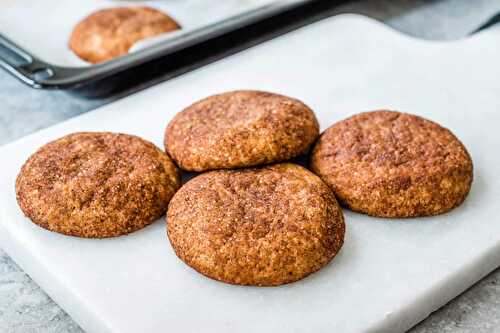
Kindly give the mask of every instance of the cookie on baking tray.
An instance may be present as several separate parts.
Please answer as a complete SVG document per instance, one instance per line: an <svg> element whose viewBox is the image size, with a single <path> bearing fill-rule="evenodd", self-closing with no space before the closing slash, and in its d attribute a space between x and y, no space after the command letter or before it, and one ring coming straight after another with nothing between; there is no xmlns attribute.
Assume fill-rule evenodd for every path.
<svg viewBox="0 0 500 333"><path fill-rule="evenodd" d="M91 238L100 238L124 235L147 226L165 213L171 198L180 185L180 178L177 168L167 155L151 143L135 136L105 132L83 132L68 135L44 145L33 154L22 167L16 181L16 192L17 200L24 214L36 224L46 229L68 235Z"/></svg>
<svg viewBox="0 0 500 333"><path fill-rule="evenodd" d="M191 171L201 171L247 167L288 160L304 153L319 135L319 126L315 116L311 109L299 100L276 94L258 91L233 91L206 98L190 106L175 116L166 129L165 138L165 148L172 159L183 169Z"/></svg>
<svg viewBox="0 0 500 333"><path fill-rule="evenodd" d="M338 199L342 204L355 211L381 217L411 217L435 215L447 212L463 202L470 190L473 177L473 167L471 159L465 147L452 132L433 122L411 114L382 110L358 114L335 124L326 130L320 137L312 151L310 166L334 191Z"/></svg>
<svg viewBox="0 0 500 333"><path fill-rule="evenodd" d="M127 54L130 48L138 41L146 38L180 29L179 24L169 16L155 9L147 7L116 7L97 11L84 19L74 28L69 41L69 47L80 58L91 63L100 63Z"/></svg>
<svg viewBox="0 0 500 333"><path fill-rule="evenodd" d="M322 268L338 253L343 243L345 230L343 214L332 192L321 179L303 167L288 163L257 168L213 171L202 174L186 183L172 198L167 215L167 230L170 241L178 257L197 271L211 278L232 284L264 286L274 286L297 281Z"/></svg>

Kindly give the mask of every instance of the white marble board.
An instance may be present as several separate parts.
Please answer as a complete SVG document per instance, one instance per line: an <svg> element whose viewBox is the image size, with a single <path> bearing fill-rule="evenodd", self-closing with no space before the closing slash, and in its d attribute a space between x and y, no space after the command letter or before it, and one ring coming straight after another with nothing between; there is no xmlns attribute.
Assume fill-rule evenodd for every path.
<svg viewBox="0 0 500 333"><path fill-rule="evenodd" d="M319 22L83 115L34 134L1 148L0 199L0 244L87 332L398 332L406 330L495 268L500 265L500 179L498 172L500 161L500 28L494 28L471 38L450 42L426 42L408 38L374 21L360 16L344 15ZM161 146L164 127L175 113L198 99L217 92L243 88L270 90L302 99L314 109L323 128L354 113L380 108L391 108L425 116L453 130L469 149L475 166L473 188L465 203L451 213L431 218L400 220L376 219L346 211L347 232L345 246L333 262L319 272L299 282L276 288L237 287L216 282L194 272L176 257L167 239L163 220L129 236L103 240L91 240L68 237L46 231L30 223L22 214L15 201L14 182L20 166L35 149L48 141L74 131L91 130L121 131L142 136Z"/></svg>

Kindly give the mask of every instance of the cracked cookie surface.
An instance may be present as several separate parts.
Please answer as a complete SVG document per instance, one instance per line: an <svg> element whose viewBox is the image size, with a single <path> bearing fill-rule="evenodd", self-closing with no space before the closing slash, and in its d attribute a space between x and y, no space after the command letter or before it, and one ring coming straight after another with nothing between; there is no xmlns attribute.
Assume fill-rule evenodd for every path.
<svg viewBox="0 0 500 333"><path fill-rule="evenodd" d="M444 213L460 205L465 199L470 189L473 177L473 165L467 150L451 131L433 122L417 116L398 112L381 110L359 114L334 124L321 135L312 151L310 168L323 179L334 191L340 202L352 210L379 217L407 217L428 216Z"/></svg>
<svg viewBox="0 0 500 333"><path fill-rule="evenodd" d="M277 94L258 91L233 91L206 98L190 106L175 116L166 129L165 138L165 149L180 168L191 171L202 171L218 169L229 169L254 166L289 160L306 152L319 134L319 126L315 116L311 109L298 100Z"/></svg>
<svg viewBox="0 0 500 333"><path fill-rule="evenodd" d="M343 214L332 192L321 179L306 169L297 165L285 163L258 168L237 170L224 170L207 172L189 181L175 194L169 205L167 216L168 237L178 257L197 271L211 278L232 284L266 286L279 285L296 281L322 268L338 253L343 243L345 230Z"/></svg>
<svg viewBox="0 0 500 333"><path fill-rule="evenodd" d="M177 168L167 155L151 143L135 136L105 132L83 132L68 135L44 145L31 156L22 167L16 181L16 192L17 200L24 214L36 224L46 229L68 235L91 238L100 238L124 235L142 228L164 215L171 197L180 186L180 178Z"/></svg>

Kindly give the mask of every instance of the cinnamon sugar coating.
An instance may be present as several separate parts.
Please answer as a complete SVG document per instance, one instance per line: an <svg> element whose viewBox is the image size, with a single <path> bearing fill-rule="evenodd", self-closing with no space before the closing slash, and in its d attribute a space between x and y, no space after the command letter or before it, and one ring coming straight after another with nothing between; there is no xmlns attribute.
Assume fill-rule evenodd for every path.
<svg viewBox="0 0 500 333"><path fill-rule="evenodd" d="M209 97L194 104L177 114L167 127L165 135L165 149L180 168L191 171L202 171L218 169L229 169L253 166L289 160L305 152L319 135L319 125L312 110L301 102L295 99L272 93L256 91L235 91Z"/></svg>
<svg viewBox="0 0 500 333"><path fill-rule="evenodd" d="M470 189L473 177L473 165L467 150L451 131L433 122L417 116L398 112L382 110L358 114L335 124L326 130L320 137L313 150L311 158L311 169L323 179L334 191L339 201L352 210L379 217L407 217L428 216L444 213L460 205L465 199Z"/></svg>
<svg viewBox="0 0 500 333"><path fill-rule="evenodd" d="M175 194L169 205L167 216L168 237L178 257L200 273L217 280L233 284L264 286L274 286L297 281L322 268L338 253L343 243L345 230L343 214L331 190L315 175L306 169L297 165L285 163L258 168L235 170L224 170L207 172L189 181Z"/></svg>
<svg viewBox="0 0 500 333"><path fill-rule="evenodd" d="M135 136L105 132L87 132L70 134L45 145L33 154L22 167L16 181L16 192L17 200L24 214L39 226L49 230L68 235L91 238L100 238L124 235L144 227L162 216L166 212L169 200L180 186L180 178L176 167L166 154L151 143Z"/></svg>
<svg viewBox="0 0 500 333"><path fill-rule="evenodd" d="M69 47L79 57L91 63L100 63L127 54L130 48L138 41L146 38L180 29L179 24L167 15L155 9L147 7L117 7L100 10L83 19L74 29L69 40Z"/></svg>

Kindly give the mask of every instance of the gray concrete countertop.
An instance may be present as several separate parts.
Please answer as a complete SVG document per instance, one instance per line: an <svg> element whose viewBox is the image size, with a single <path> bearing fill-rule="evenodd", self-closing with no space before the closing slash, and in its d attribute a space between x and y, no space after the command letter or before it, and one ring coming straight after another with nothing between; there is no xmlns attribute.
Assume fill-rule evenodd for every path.
<svg viewBox="0 0 500 333"><path fill-rule="evenodd" d="M378 19L401 31L417 37L429 39L452 39L464 37L481 23L496 12L500 12L500 0L400 0L363 0L344 5L334 12L352 12L364 14ZM117 97L89 100L73 96L62 92L34 90L25 86L0 69L0 145L7 143L33 132L95 108L116 99ZM81 328L55 303L0 249L0 332L82 332ZM500 332L500 268L411 330L412 333L456 332L473 333Z"/></svg>

